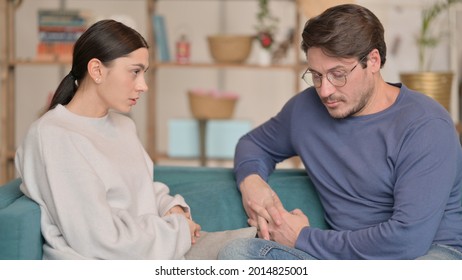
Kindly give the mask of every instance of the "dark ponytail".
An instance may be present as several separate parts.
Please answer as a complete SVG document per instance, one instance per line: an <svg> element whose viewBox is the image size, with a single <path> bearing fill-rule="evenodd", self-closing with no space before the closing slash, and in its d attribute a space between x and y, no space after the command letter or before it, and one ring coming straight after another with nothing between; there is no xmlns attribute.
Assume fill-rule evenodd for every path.
<svg viewBox="0 0 462 280"><path fill-rule="evenodd" d="M113 60L127 55L140 48L149 48L146 40L135 30L119 22L112 20L101 20L89 27L79 38L75 43L73 51L72 70L66 75L57 88L49 106L48 111L54 108L59 104L66 105L72 100L80 84L87 75L87 66L89 61L94 58L99 60L108 67Z"/></svg>
<svg viewBox="0 0 462 280"><path fill-rule="evenodd" d="M76 78L70 73L60 82L60 83L54 94L49 107L48 110L50 110L54 108L57 104L61 104L65 105L69 103L71 101L77 90Z"/></svg>

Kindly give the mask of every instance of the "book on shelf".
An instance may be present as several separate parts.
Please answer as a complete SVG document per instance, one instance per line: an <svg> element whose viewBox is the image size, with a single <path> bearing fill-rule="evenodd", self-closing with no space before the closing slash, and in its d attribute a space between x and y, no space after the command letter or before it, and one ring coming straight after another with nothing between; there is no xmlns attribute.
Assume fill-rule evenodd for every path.
<svg viewBox="0 0 462 280"><path fill-rule="evenodd" d="M157 47L157 55L158 61L167 62L171 60L168 42L165 20L163 16L158 14L154 14L152 20L154 36L154 37Z"/></svg>
<svg viewBox="0 0 462 280"><path fill-rule="evenodd" d="M88 16L86 12L79 10L55 9L57 10L46 9L38 10L38 37L39 41L37 47L36 58L39 60L69 60L72 58L73 46L74 44L87 28Z"/></svg>
<svg viewBox="0 0 462 280"><path fill-rule="evenodd" d="M72 60L72 55L74 43L72 42L52 42L54 43L39 42L37 48L37 54L36 59L42 61L68 61Z"/></svg>

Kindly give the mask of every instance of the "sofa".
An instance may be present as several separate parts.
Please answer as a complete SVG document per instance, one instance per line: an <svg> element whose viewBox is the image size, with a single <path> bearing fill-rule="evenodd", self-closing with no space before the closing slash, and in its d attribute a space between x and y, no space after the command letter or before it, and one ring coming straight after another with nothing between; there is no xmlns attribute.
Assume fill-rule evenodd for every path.
<svg viewBox="0 0 462 280"><path fill-rule="evenodd" d="M247 218L243 209L240 194L237 189L232 169L226 168L165 166L155 166L154 171L154 180L166 183L170 188L171 194L181 194L190 206L194 220L201 225L202 230L211 232L229 230L247 227ZM5 185L0 187L0 259L18 260L23 259L41 259L43 240L40 230L40 210L37 204L22 194L19 188L21 181L19 178L9 182ZM328 228L324 218L324 213L317 194L304 170L298 169L278 169L270 176L269 183L278 194L281 200L288 210L299 208L310 217L311 226L321 228Z"/></svg>

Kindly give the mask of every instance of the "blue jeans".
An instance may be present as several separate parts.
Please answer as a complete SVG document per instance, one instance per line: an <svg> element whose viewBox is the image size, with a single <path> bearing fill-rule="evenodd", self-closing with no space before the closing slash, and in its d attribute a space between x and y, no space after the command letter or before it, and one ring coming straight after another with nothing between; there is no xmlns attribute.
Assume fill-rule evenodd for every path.
<svg viewBox="0 0 462 280"><path fill-rule="evenodd" d="M440 244L433 244L430 248L426 255L417 258L417 260L462 260L462 252L459 251L452 247Z"/></svg>
<svg viewBox="0 0 462 280"><path fill-rule="evenodd" d="M235 239L224 246L219 253L218 259L225 260L315 260L315 258L303 251L285 246L275 242L257 238L251 238L247 239Z"/></svg>
<svg viewBox="0 0 462 280"><path fill-rule="evenodd" d="M232 241L223 247L218 255L218 259L225 260L315 260L317 259L303 251L285 246L272 241L268 241L260 238L252 238L248 239L237 239ZM416 259L420 260L462 260L462 252L448 246L437 244L433 244L427 254Z"/></svg>

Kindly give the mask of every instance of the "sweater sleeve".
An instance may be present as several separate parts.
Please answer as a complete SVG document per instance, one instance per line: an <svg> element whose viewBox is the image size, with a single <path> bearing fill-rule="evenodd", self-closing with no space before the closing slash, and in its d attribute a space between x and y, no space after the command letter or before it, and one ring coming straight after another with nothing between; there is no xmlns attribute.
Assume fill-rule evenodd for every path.
<svg viewBox="0 0 462 280"><path fill-rule="evenodd" d="M181 259L190 247L191 240L188 222L183 215L171 215L164 217L155 211L134 215L124 204L109 203L107 186L95 171L92 165L101 163L89 162L82 151L82 139L76 142L70 133L48 133L45 141L40 129L32 129L23 146L17 153L17 166L23 181L22 188L26 194L38 202L42 210L42 228L43 234L50 247L57 252L66 252L86 258L97 259ZM183 204L184 200L170 197L167 186L154 184L156 199L161 200L164 208L173 203Z"/></svg>
<svg viewBox="0 0 462 280"><path fill-rule="evenodd" d="M266 181L275 168L276 164L295 155L291 140L291 129L290 122L292 109L295 99L289 101L277 115L245 135L240 139L236 147L234 163L234 170L238 186L243 179L249 175L254 174L258 174Z"/></svg>
<svg viewBox="0 0 462 280"><path fill-rule="evenodd" d="M445 211L451 211L447 207L451 191L457 179L458 158L460 146L452 124L446 120L438 119L433 119L412 128L402 141L397 161L392 163L395 167L394 203L392 216L386 221L373 226L353 231L347 230L322 230L308 227L303 229L296 242L296 248L307 252L320 259L414 259L426 253L431 245ZM460 205L460 199L456 202Z"/></svg>
<svg viewBox="0 0 462 280"><path fill-rule="evenodd" d="M190 208L187 204L182 196L178 194L171 196L169 193L169 188L164 183L160 182L155 182L155 175L153 178L153 187L155 195L154 195L156 199L159 210L159 214L162 216L166 214L168 210L177 205L182 207L186 212L190 212ZM144 156L148 170L154 170L154 165L152 161L146 151L141 147L140 147L143 151Z"/></svg>

